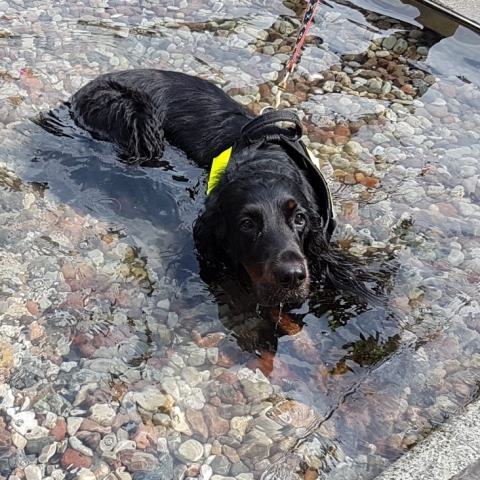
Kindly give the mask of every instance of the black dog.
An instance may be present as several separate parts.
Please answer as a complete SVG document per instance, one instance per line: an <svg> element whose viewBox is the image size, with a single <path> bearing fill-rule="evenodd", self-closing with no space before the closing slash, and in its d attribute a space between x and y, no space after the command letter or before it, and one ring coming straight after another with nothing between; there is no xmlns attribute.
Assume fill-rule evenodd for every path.
<svg viewBox="0 0 480 480"><path fill-rule="evenodd" d="M205 211L194 224L194 237L199 254L212 270L244 279L257 302L263 305L296 305L306 300L312 279L329 279L337 286L370 295L357 273L352 270L328 244L335 225L328 188L322 175L312 163L301 140L302 127L297 117L289 112L270 112L257 117L227 96L220 88L205 80L180 73L154 70L130 70L100 76L79 90L71 99L72 114L78 124L100 138L117 143L130 163L154 166L164 152L164 139L182 150L200 166L211 168ZM279 120L287 121L294 126L286 129L278 125Z"/></svg>

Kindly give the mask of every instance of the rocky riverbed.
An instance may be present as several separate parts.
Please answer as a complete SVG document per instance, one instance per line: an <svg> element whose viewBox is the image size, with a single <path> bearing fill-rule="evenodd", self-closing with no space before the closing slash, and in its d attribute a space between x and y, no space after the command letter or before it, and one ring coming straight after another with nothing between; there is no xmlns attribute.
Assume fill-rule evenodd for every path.
<svg viewBox="0 0 480 480"><path fill-rule="evenodd" d="M389 285L391 304L386 311L337 297L327 307L314 295L301 325L293 323L275 338L275 345L259 353L256 342L234 328L239 319L229 318L200 281L195 261L179 273L175 266L183 248L191 250L191 222L202 203L204 176L181 158L173 173L120 167L109 145L92 144L70 125L69 136L57 137L42 130L31 120L56 108L89 79L108 71L139 67L168 68L210 78L239 102L256 112L273 102L278 76L291 55L303 2L209 0L44 2L0 1L0 477L11 479L229 479L372 479L477 394L480 370L478 285L480 270L478 159L480 155L480 96L468 46L455 37L444 39L404 17L403 21L355 8L353 4L340 0L320 6L300 63L283 96L281 107L294 109L304 121L306 140L331 186L339 221L336 242L366 263ZM139 193L124 191L124 179L131 185L144 185L163 198L160 205L131 200ZM265 326L256 315L240 321L252 333Z"/></svg>

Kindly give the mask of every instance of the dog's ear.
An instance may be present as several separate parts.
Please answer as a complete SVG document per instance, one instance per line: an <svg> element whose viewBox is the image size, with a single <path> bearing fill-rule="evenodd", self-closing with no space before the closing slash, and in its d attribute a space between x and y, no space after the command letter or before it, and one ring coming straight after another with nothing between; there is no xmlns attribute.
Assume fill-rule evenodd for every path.
<svg viewBox="0 0 480 480"><path fill-rule="evenodd" d="M346 293L352 294L372 305L379 305L383 303L384 297L383 289L378 279L368 272L358 259L352 255L342 251L330 243L325 236L325 232L322 227L317 230L312 229L307 235L305 243L305 251L309 260L309 264L316 278L322 279L325 284Z"/></svg>
<svg viewBox="0 0 480 480"><path fill-rule="evenodd" d="M315 209L311 209L308 213L309 223L309 228L304 243L304 251L309 261L311 269L316 277L319 278L324 274L324 267L322 258L331 247L329 244L329 236L323 227L323 223L322 219Z"/></svg>
<svg viewBox="0 0 480 480"><path fill-rule="evenodd" d="M227 230L224 218L219 207L218 196L216 192L212 192L207 199L204 212L196 219L193 228L193 234L196 247L202 264L213 269L217 269L220 273L228 262L228 256L226 251L227 245Z"/></svg>
<svg viewBox="0 0 480 480"><path fill-rule="evenodd" d="M357 258L339 249L330 243L330 232L324 228L324 223L321 217L314 212L310 212L310 228L305 239L304 250L308 258L310 266L316 278L321 279L328 284L341 291L352 294L371 304L376 305L382 303L382 297L381 288L377 279L366 271L364 267Z"/></svg>

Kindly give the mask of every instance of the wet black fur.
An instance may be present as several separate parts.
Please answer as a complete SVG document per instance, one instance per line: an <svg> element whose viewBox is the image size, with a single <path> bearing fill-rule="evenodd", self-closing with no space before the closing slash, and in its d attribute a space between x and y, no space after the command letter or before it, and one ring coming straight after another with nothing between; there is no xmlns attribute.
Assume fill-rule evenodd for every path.
<svg viewBox="0 0 480 480"><path fill-rule="evenodd" d="M321 212L326 207L320 203L306 176L280 145L268 143L258 149L243 149L233 156L218 185L206 199L205 208L194 225L194 239L208 278L212 280L211 272L225 272L249 282L244 266L246 261L255 264L270 262L274 271L283 262L300 261L296 254L305 256L312 283L316 280L329 281L337 287L372 298L371 294L362 281L362 270L354 266L331 247L329 235L324 231ZM180 73L148 69L117 72L100 76L79 90L71 99L71 110L77 123L98 137L117 143L123 150L129 162L153 167L163 154L165 138L199 165L209 169L212 159L238 140L243 126L253 118L253 114L234 101L215 85L202 79ZM265 211L257 240L251 241L251 247L238 231L236 216L247 202L262 205ZM306 225L300 229L292 221L290 213L276 213L274 217L266 211L269 204L279 204L286 198L293 198L306 218ZM286 296L288 302L295 303L304 300L303 292L289 296L287 289L274 286L265 295L275 302Z"/></svg>

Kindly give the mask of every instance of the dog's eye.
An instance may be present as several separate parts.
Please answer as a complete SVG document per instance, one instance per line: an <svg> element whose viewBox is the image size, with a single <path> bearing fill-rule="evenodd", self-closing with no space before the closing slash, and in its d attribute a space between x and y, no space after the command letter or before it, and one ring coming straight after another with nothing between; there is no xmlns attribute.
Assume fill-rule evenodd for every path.
<svg viewBox="0 0 480 480"><path fill-rule="evenodd" d="M295 215L295 219L294 220L296 225L299 226L304 226L306 222L306 218L304 214L299 213Z"/></svg>
<svg viewBox="0 0 480 480"><path fill-rule="evenodd" d="M247 219L245 219L240 223L240 227L242 231L249 231L253 229L254 228L254 224L251 220Z"/></svg>

